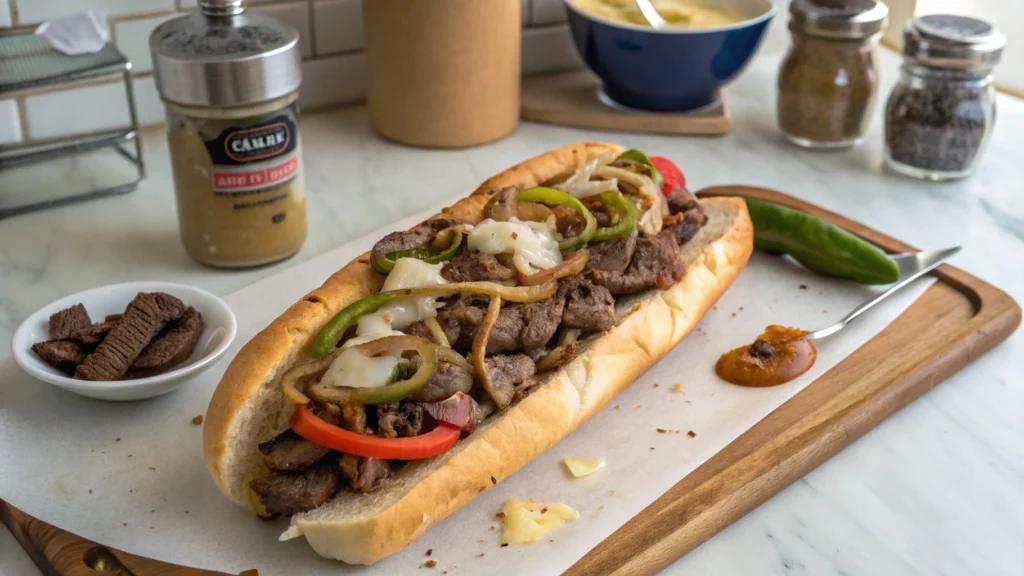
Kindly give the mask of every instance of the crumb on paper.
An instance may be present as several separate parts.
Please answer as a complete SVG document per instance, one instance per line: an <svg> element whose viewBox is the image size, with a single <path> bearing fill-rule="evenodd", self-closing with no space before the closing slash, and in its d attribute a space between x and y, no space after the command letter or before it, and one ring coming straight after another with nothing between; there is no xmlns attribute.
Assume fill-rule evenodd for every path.
<svg viewBox="0 0 1024 576"><path fill-rule="evenodd" d="M184 514L188 515L186 514L189 514L189 512L190 511L186 510L185 509Z"/></svg>
<svg viewBox="0 0 1024 576"><path fill-rule="evenodd" d="M197 425L201 425L203 422L203 416L201 415L197 415L191 419L192 424Z"/></svg>
<svg viewBox="0 0 1024 576"><path fill-rule="evenodd" d="M743 311L744 309L743 305L742 307L741 305L738 309L739 311Z"/></svg>
<svg viewBox="0 0 1024 576"><path fill-rule="evenodd" d="M664 434L669 432L669 430L661 428L656 428L656 431L659 433Z"/></svg>
<svg viewBox="0 0 1024 576"><path fill-rule="evenodd" d="M436 561L432 560L428 560L423 564L427 567L429 568L433 568L437 565Z"/></svg>
<svg viewBox="0 0 1024 576"><path fill-rule="evenodd" d="M654 388L658 388L659 386L659 384L655 383L651 386Z"/></svg>
<svg viewBox="0 0 1024 576"><path fill-rule="evenodd" d="M716 305L714 305L712 309L712 310L716 311L718 310L718 306Z"/></svg>
<svg viewBox="0 0 1024 576"><path fill-rule="evenodd" d="M508 543L505 543L501 544L501 547L508 547L509 545Z"/></svg>
<svg viewBox="0 0 1024 576"><path fill-rule="evenodd" d="M608 494L610 496L614 496L615 494L615 490L610 490Z"/></svg>
<svg viewBox="0 0 1024 576"><path fill-rule="evenodd" d="M731 317L735 318L736 316L737 318L737 314L734 312L735 313L731 313Z"/></svg>
<svg viewBox="0 0 1024 576"><path fill-rule="evenodd" d="M482 539L478 539L477 542L479 543L483 543L486 542Z"/></svg>
<svg viewBox="0 0 1024 576"><path fill-rule="evenodd" d="M481 558L485 556L485 553L479 553L478 555L477 553L477 558Z"/></svg>
<svg viewBox="0 0 1024 576"><path fill-rule="evenodd" d="M489 531L494 531L496 529L495 525L490 525L489 527Z"/></svg>
<svg viewBox="0 0 1024 576"><path fill-rule="evenodd" d="M687 435L692 438L696 436L696 433L693 431L691 430L687 432Z"/></svg>
<svg viewBox="0 0 1024 576"><path fill-rule="evenodd" d="M120 442L122 438L118 437L116 439L115 437L115 442Z"/></svg>
<svg viewBox="0 0 1024 576"><path fill-rule="evenodd" d="M155 513L155 509L153 509L152 508L151 513Z"/></svg>
<svg viewBox="0 0 1024 576"><path fill-rule="evenodd" d="M432 555L433 549L428 549L426 552L426 556L428 556L428 557Z"/></svg>
<svg viewBox="0 0 1024 576"><path fill-rule="evenodd" d="M89 491L88 489L88 494L92 494L93 492L94 491L90 489Z"/></svg>
<svg viewBox="0 0 1024 576"><path fill-rule="evenodd" d="M681 391L682 389L682 388L681 384L677 383L673 385L673 389L677 391Z"/></svg>
<svg viewBox="0 0 1024 576"><path fill-rule="evenodd" d="M808 286L805 284L800 284L798 288L801 290L808 290Z"/></svg>
<svg viewBox="0 0 1024 576"><path fill-rule="evenodd" d="M129 523L125 522L121 525L124 526L128 526L128 524Z"/></svg>
<svg viewBox="0 0 1024 576"><path fill-rule="evenodd" d="M99 452L102 454L103 454L107 453L104 451Z"/></svg>
<svg viewBox="0 0 1024 576"><path fill-rule="evenodd" d="M641 407L641 405L637 404L639 405L635 406L635 409L640 409Z"/></svg>
<svg viewBox="0 0 1024 576"><path fill-rule="evenodd" d="M128 458L132 458L132 454L128 454L127 457Z"/></svg>
<svg viewBox="0 0 1024 576"><path fill-rule="evenodd" d="M827 308L826 310L823 310L823 313L827 314L828 312Z"/></svg>
<svg viewBox="0 0 1024 576"><path fill-rule="evenodd" d="M556 541L553 539L549 539L549 543L553 543Z"/></svg>
<svg viewBox="0 0 1024 576"><path fill-rule="evenodd" d="M598 511L602 511L604 509L604 505L600 505L598 509Z"/></svg>
<svg viewBox="0 0 1024 576"><path fill-rule="evenodd" d="M686 402L685 403L689 404L693 402L692 401L688 399L684 401Z"/></svg>
<svg viewBox="0 0 1024 576"><path fill-rule="evenodd" d="M614 408L615 409L619 409L620 407L619 405L615 405Z"/></svg>
<svg viewBox="0 0 1024 576"><path fill-rule="evenodd" d="M151 466L150 467L149 465L148 470L153 471L157 470L156 469L155 467Z"/></svg>
<svg viewBox="0 0 1024 576"><path fill-rule="evenodd" d="M649 449L650 451L654 451L655 449L655 447L650 447Z"/></svg>
<svg viewBox="0 0 1024 576"><path fill-rule="evenodd" d="M498 518L503 518L505 517L505 513L503 512L499 512L495 515L497 519Z"/></svg>

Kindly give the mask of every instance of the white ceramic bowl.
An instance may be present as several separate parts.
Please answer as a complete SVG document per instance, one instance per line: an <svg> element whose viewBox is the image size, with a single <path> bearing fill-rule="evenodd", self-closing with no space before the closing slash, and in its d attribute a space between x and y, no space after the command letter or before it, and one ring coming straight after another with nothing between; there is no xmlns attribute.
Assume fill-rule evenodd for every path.
<svg viewBox="0 0 1024 576"><path fill-rule="evenodd" d="M236 335L237 327L236 318L227 303L213 294L191 286L165 282L129 282L90 289L62 298L36 311L19 326L13 337L12 352L14 359L21 368L34 377L80 395L103 400L124 401L151 398L171 391L189 378L200 374L216 362L225 352ZM177 297L201 313L204 323L204 329L192 354L187 360L168 372L144 378L116 381L90 381L74 379L41 360L31 349L33 343L49 340L48 319L52 314L79 303L83 303L94 323L109 314L122 313L130 302L140 292L164 292Z"/></svg>

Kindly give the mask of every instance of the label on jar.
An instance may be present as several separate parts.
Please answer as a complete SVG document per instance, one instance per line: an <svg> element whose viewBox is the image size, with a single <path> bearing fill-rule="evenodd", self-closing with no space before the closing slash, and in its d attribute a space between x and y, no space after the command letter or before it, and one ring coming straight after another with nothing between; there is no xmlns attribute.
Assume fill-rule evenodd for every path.
<svg viewBox="0 0 1024 576"><path fill-rule="evenodd" d="M295 115L292 104L282 114L255 125L244 127L231 127L224 130L214 139L205 141L213 166L210 177L213 191L216 195L225 196L246 195L280 186L296 178L300 169L300 158L297 142L297 128L293 119Z"/></svg>

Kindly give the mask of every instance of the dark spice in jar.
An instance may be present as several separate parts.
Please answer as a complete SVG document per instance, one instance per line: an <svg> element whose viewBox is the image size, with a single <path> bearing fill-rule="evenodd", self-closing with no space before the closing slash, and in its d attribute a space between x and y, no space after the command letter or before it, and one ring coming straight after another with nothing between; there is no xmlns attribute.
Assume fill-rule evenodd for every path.
<svg viewBox="0 0 1024 576"><path fill-rule="evenodd" d="M957 172L968 170L974 165L976 157L982 148L994 116L991 96L985 87L953 82L936 82L919 86L903 85L896 88L890 98L886 112L886 141L891 159L899 163L927 170Z"/></svg>

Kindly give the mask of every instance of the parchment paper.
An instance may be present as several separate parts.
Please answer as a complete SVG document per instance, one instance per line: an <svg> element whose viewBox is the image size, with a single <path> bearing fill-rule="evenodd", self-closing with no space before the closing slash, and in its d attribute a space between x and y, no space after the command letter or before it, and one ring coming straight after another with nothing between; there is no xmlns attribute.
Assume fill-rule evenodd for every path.
<svg viewBox="0 0 1024 576"><path fill-rule="evenodd" d="M262 575L321 574L442 574L559 574L687 474L887 326L934 281L922 279L820 346L816 367L789 385L753 390L723 383L712 370L720 353L751 341L767 324L777 323L811 330L830 324L877 290L813 275L783 259L756 254L733 286L683 343L575 433L435 527L405 550L369 567L351 567L317 557L302 539L277 543L287 521L263 522L221 496L207 474L201 452L201 428L190 421L203 413L216 382L239 347L283 310L388 231L406 228L425 216L417 214L227 297L239 320L238 340L221 364L175 392L153 400L127 404L100 402L76 396L24 375L9 357L0 362L0 496L35 516L90 539L143 556L233 573L256 567ZM554 534L554 542L499 548L501 527L495 516L507 498L528 498L566 502L581 512L581 519ZM565 456L604 457L608 465L590 478L570 479L560 462ZM437 564L433 569L423 568L428 548ZM681 431L677 434L656 432L656 428Z"/></svg>

